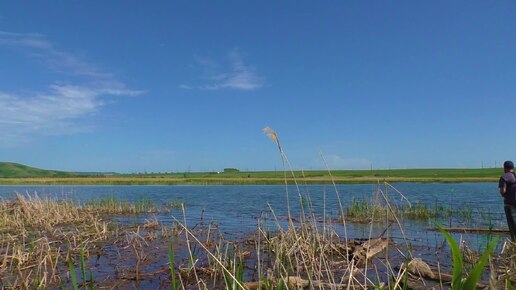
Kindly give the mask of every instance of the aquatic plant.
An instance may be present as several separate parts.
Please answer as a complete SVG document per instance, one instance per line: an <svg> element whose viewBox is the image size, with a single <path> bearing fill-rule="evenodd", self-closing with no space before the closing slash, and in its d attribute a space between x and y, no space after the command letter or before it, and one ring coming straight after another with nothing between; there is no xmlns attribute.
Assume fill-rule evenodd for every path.
<svg viewBox="0 0 516 290"><path fill-rule="evenodd" d="M452 289L454 290L458 290L462 289L467 290L472 290L477 288L477 284L481 277L485 266L487 265L489 257L498 243L498 238L496 238L489 243L486 249L478 261L475 265L471 273L464 278L463 269L463 261L462 254L458 245L451 235L439 226L437 227L441 233L442 233L449 245L452 253L453 272Z"/></svg>
<svg viewBox="0 0 516 290"><path fill-rule="evenodd" d="M177 290L180 289L180 282L176 277L175 271L174 269L175 261L175 257L173 241L170 242L170 243L168 255L169 259L169 264L171 280L171 286L173 290Z"/></svg>
<svg viewBox="0 0 516 290"><path fill-rule="evenodd" d="M239 285L244 285L244 277L243 264L242 257L238 257L235 255L230 255L227 260L228 260L228 264L226 268L231 270L232 276L225 272L223 272L226 288L226 289L235 290L241 289Z"/></svg>
<svg viewBox="0 0 516 290"><path fill-rule="evenodd" d="M120 199L114 196L113 196L90 200L84 203L83 207L85 210L92 211L105 214L135 214L150 213L157 212L158 208L156 206L150 199L146 198L142 198L133 202L128 202L130 201Z"/></svg>
<svg viewBox="0 0 516 290"><path fill-rule="evenodd" d="M474 217L473 211L471 207L467 207L455 210L449 208L438 204L433 207L429 207L424 203L420 201L414 204L409 205L399 204L391 204L392 210L387 208L386 204L381 203L374 199L361 199L353 198L350 205L346 207L346 218L355 222L365 222L385 220L385 219L390 220L389 214L395 213L395 215L405 219L426 221L434 219L456 217L465 222L471 222Z"/></svg>
<svg viewBox="0 0 516 290"><path fill-rule="evenodd" d="M77 277L76 275L74 262L72 258L70 256L69 261L69 269L71 280L71 282L73 286L74 290L78 290L79 289Z"/></svg>
<svg viewBox="0 0 516 290"><path fill-rule="evenodd" d="M408 207L403 208L402 211L403 216L409 219L426 220L438 216L437 210L428 208L425 204L421 202L417 202L415 205Z"/></svg>
<svg viewBox="0 0 516 290"><path fill-rule="evenodd" d="M170 209L172 208L176 208L180 209L183 205L183 202L179 200L169 200L171 201L167 201L164 205L165 207Z"/></svg>
<svg viewBox="0 0 516 290"><path fill-rule="evenodd" d="M353 198L351 202L351 206L346 208L346 218L355 221L367 222L372 221L377 221L388 212L386 208L381 204L370 201L357 199L358 198Z"/></svg>

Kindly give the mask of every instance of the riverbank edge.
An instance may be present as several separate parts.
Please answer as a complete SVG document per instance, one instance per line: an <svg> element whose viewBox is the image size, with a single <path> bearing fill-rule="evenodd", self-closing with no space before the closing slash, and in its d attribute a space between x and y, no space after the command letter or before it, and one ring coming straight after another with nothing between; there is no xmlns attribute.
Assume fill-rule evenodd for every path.
<svg viewBox="0 0 516 290"><path fill-rule="evenodd" d="M328 178L299 178L295 179L291 178L256 178L173 178L147 177L136 178L132 177L74 177L72 178L0 178L0 185L284 185L285 181L289 184L294 184L295 180L298 184L332 184L333 182L337 184L362 184L381 183L385 182L392 183L463 183L470 182L474 183L493 182L497 182L499 178L487 177L417 177L408 178L404 177L338 177L332 179Z"/></svg>

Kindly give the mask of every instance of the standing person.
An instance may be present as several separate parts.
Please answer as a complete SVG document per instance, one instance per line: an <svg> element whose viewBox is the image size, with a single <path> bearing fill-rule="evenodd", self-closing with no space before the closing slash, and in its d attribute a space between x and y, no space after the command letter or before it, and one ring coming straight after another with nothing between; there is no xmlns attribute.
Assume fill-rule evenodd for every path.
<svg viewBox="0 0 516 290"><path fill-rule="evenodd" d="M506 215L507 221L511 236L511 240L516 243L516 175L514 172L514 165L512 161L504 161L504 175L500 177L499 184L499 190L504 199L504 210Z"/></svg>

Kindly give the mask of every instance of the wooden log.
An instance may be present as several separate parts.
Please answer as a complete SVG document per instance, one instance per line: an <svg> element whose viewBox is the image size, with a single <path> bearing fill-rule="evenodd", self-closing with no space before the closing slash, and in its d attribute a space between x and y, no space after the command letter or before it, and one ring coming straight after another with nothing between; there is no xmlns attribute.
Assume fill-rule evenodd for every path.
<svg viewBox="0 0 516 290"><path fill-rule="evenodd" d="M444 273L434 270L425 262L419 258L415 258L408 263L407 267L407 271L411 274L417 277L429 280L441 282L453 282L453 276L449 274ZM476 286L478 288L484 288L487 286L481 283L477 283ZM401 267L405 268L405 263Z"/></svg>
<svg viewBox="0 0 516 290"><path fill-rule="evenodd" d="M388 245L389 240L385 238L379 238L375 239L367 240L360 245L355 247L353 254L353 258L357 261L357 265L362 265L368 260L374 257L386 249Z"/></svg>

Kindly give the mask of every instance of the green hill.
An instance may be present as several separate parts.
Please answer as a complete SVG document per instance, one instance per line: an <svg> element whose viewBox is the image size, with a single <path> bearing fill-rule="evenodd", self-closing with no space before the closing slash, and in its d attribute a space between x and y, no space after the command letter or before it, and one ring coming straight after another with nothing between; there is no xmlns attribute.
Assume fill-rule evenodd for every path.
<svg viewBox="0 0 516 290"><path fill-rule="evenodd" d="M73 176L76 174L69 172L40 169L16 163L6 162L0 162L0 178L17 178L40 177L60 177Z"/></svg>

